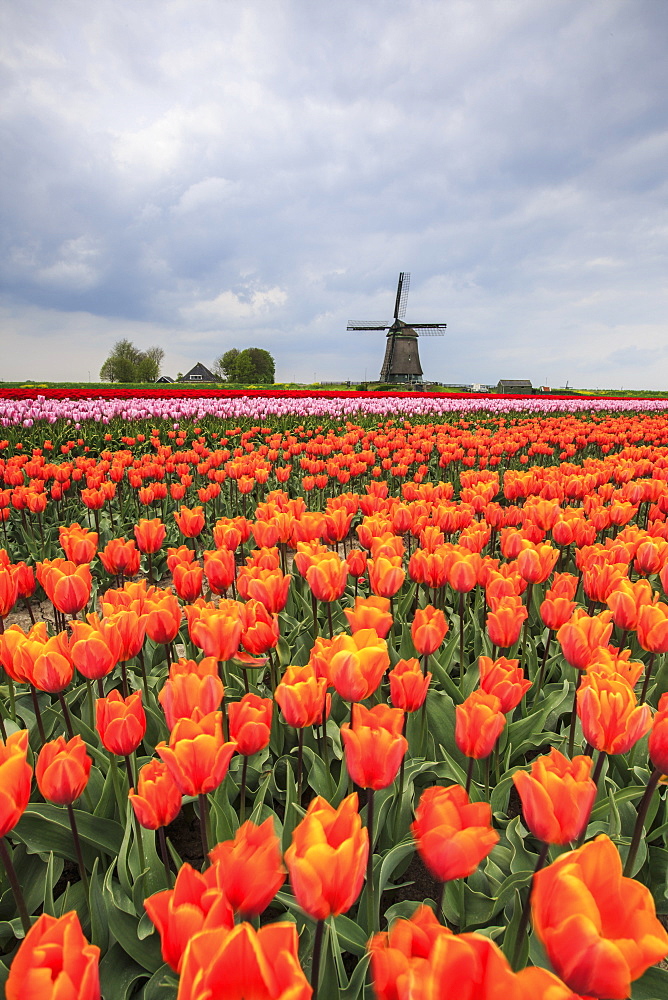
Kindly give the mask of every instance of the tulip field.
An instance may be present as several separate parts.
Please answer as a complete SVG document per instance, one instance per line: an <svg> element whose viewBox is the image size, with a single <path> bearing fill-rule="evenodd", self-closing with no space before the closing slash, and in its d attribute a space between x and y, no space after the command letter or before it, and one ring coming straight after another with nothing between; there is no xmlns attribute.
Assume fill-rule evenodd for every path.
<svg viewBox="0 0 668 1000"><path fill-rule="evenodd" d="M0 975L7 1000L461 1000L666 1000L668 983L668 399L460 398L425 394L149 391L131 396L114 386L95 396L37 389L5 390L0 403Z"/></svg>

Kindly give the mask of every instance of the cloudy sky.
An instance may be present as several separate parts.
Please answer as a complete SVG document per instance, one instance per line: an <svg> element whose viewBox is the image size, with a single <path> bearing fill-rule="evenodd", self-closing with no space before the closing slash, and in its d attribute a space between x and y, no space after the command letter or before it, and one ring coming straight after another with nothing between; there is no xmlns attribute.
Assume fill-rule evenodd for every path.
<svg viewBox="0 0 668 1000"><path fill-rule="evenodd" d="M666 388L668 384L668 59L668 3L661 0L178 0L4 0L0 3L1 335L0 379L94 379L115 341L125 336L143 348L159 343L166 351L163 371L173 376L199 361L208 364L230 347L262 346L275 356L277 381L377 378L384 350L383 333L346 333L347 320L391 318L398 272L412 272L406 320L448 322L447 336L419 342L425 377L458 384L520 377L551 386Z"/></svg>

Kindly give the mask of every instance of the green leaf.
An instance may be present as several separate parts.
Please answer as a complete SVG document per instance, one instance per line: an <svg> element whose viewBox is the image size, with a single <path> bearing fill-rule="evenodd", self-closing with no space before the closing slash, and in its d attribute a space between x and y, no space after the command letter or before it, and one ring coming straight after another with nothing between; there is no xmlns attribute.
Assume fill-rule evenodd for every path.
<svg viewBox="0 0 668 1000"><path fill-rule="evenodd" d="M99 859L96 858L89 880L89 910L91 922L91 943L99 947L104 955L108 947L109 936L106 909L102 889L102 880L98 872L98 865Z"/></svg>
<svg viewBox="0 0 668 1000"><path fill-rule="evenodd" d="M364 995L364 987L365 979L370 959L370 955L366 954L361 959L353 970L346 988L340 991L340 1000L357 1000Z"/></svg>
<svg viewBox="0 0 668 1000"><path fill-rule="evenodd" d="M634 982L632 986L631 1000L664 1000L668 995L668 970L656 967L652 967L639 979Z"/></svg>
<svg viewBox="0 0 668 1000"><path fill-rule="evenodd" d="M163 963L157 934L140 941L138 934L139 918L128 913L117 907L113 899L106 895L105 899L110 932L124 951L143 969L153 974Z"/></svg>
<svg viewBox="0 0 668 1000"><path fill-rule="evenodd" d="M146 978L146 970L140 965L131 959L119 944L115 943L101 960L100 965L100 981L102 996L119 1000L127 1000L134 991L135 985L139 980Z"/></svg>
<svg viewBox="0 0 668 1000"><path fill-rule="evenodd" d="M343 946L344 950L360 957L364 955L366 951L367 939L366 935L360 925L342 913L342 915L332 918L335 926L336 933L339 943Z"/></svg>
<svg viewBox="0 0 668 1000"><path fill-rule="evenodd" d="M58 881L61 875L64 866L62 859L56 858L53 852L49 852L49 857L46 870L43 912L47 913L52 916L55 916L55 908L53 890L54 886Z"/></svg>
<svg viewBox="0 0 668 1000"><path fill-rule="evenodd" d="M328 799L332 794L334 790L334 784L330 774L320 756L315 753L311 747L304 746L304 758L307 763L307 779L310 786L315 792L318 795Z"/></svg>
<svg viewBox="0 0 668 1000"><path fill-rule="evenodd" d="M49 803L30 803L22 818L12 832L13 836L21 840L32 853L46 853L53 851L56 855L76 861L76 853L74 848L71 829L66 811L60 807ZM114 821L98 817L80 810L74 810L81 842L84 861L89 871L100 850L112 856L116 854L120 846L120 825Z"/></svg>
<svg viewBox="0 0 668 1000"><path fill-rule="evenodd" d="M167 964L163 964L151 977L144 988L142 996L142 1000L176 1000L178 985L178 979L171 968Z"/></svg>

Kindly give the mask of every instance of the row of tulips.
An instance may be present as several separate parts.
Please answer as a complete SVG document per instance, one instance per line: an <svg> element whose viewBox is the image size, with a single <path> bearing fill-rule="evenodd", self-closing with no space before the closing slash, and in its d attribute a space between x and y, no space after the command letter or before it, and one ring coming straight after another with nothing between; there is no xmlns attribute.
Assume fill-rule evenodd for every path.
<svg viewBox="0 0 668 1000"><path fill-rule="evenodd" d="M230 491L227 514L218 518L214 502L127 524L137 508L108 497L109 514L96 531L69 524L56 534L65 555L31 560L29 512L12 504L7 553L0 560L4 629L1 658L8 675L4 719L13 772L34 752L37 788L8 812L6 852L19 888L30 857L47 868L47 886L38 905L25 904L26 917L45 907L13 961L7 989L26 990L27 975L44 975L42 935L57 943L78 934L74 965L96 990L97 947L107 995L123 948L140 967L124 996L141 984L146 997L231 995L355 995L364 985L366 936L377 996L440 995L456 975L471 995L490 996L503 985L515 996L628 996L632 983L668 950L645 880L660 901L664 886L651 867L662 840L667 705L661 697L666 636L663 447L635 445L618 455L570 466L464 472L457 483L407 482L400 495L378 480L363 493L332 496L319 511L283 489L259 496ZM434 892L434 911L395 904L390 930L376 936L384 892L415 849L445 891ZM66 856L78 861L80 877L52 903L54 860L66 837L41 845L34 818L54 820L62 806L73 819ZM169 825L178 809L197 808L203 872L183 866L170 849ZM21 598L34 603L36 586L54 605L53 626L40 622L30 630L11 624ZM249 854L245 892L276 886L259 911L233 902L225 871L241 878L241 857ZM154 960L150 919L159 927L164 963L179 974L179 986ZM526 888L535 869L530 967L522 971L528 955ZM124 758L131 804L126 814L115 757ZM21 915L3 937L9 954L22 936ZM510 787L517 788L523 819L511 815ZM126 581L140 571L171 587ZM45 537L59 500L41 511ZM362 813L349 782L369 791ZM96 831L109 849L94 854ZM569 754L539 752L554 742ZM112 932L100 926L100 901ZM250 795L251 825L242 823Z"/></svg>
<svg viewBox="0 0 668 1000"><path fill-rule="evenodd" d="M197 422L211 417L217 420L263 422L286 419L292 422L312 418L328 421L393 418L396 414L417 422L447 416L455 420L480 419L497 415L513 417L519 413L547 416L554 414L598 414L602 413L663 414L668 406L666 398L596 398L485 396L464 397L456 394L398 393L256 390L230 391L184 390L166 395L158 390L137 391L120 387L111 387L92 396L89 390L57 390L36 394L34 389L6 389L0 398L0 426L7 428L30 428L43 422L55 426L65 423L76 428L83 424L144 421Z"/></svg>

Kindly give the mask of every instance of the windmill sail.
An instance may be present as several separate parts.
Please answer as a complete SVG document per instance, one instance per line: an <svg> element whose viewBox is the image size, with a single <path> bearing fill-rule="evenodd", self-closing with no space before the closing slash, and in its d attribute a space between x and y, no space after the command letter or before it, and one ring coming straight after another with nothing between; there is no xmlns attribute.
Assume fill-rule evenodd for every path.
<svg viewBox="0 0 668 1000"><path fill-rule="evenodd" d="M383 382L406 383L422 380L422 370L419 357L417 340L419 336L442 336L448 324L442 323L426 323L408 324L404 320L410 283L410 272L400 272L396 295L393 322L369 321L349 321L346 329L366 331L387 330L386 349L379 379Z"/></svg>

